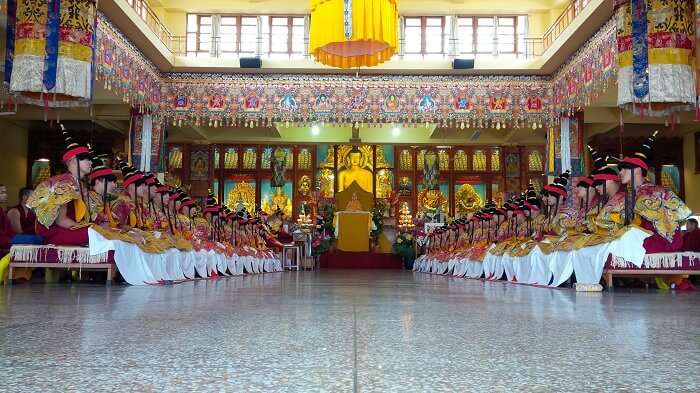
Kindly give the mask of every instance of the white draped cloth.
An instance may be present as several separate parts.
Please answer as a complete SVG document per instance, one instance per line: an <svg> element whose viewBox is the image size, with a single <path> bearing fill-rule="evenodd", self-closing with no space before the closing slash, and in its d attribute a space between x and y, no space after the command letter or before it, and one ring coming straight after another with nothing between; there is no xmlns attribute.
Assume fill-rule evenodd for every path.
<svg viewBox="0 0 700 393"><path fill-rule="evenodd" d="M457 276L478 279L483 276L486 280L500 280L504 275L508 281L526 284L556 287L563 284L575 273L577 282L588 284L597 284L601 279L606 262L609 256L620 265L628 264L641 267L645 259L645 251L642 243L650 234L638 228L632 226L620 237L610 242L570 251L555 251L545 255L539 246L535 246L527 256L515 257L506 254L497 256L487 252L482 262L465 259L454 259L444 262L431 259L430 255L423 255L416 259L413 267L414 271Z"/></svg>
<svg viewBox="0 0 700 393"><path fill-rule="evenodd" d="M211 250L191 251L181 251L174 249L169 249L162 253L147 253L141 250L137 245L117 240L108 240L92 229L88 229L90 255L95 255L114 250L114 259L118 269L125 281L132 285L140 285L155 284L165 281L181 281L195 278L195 273L202 277L209 277L215 274L227 276L248 273L278 272L283 271L280 261L275 258L261 258L250 256L228 256Z"/></svg>

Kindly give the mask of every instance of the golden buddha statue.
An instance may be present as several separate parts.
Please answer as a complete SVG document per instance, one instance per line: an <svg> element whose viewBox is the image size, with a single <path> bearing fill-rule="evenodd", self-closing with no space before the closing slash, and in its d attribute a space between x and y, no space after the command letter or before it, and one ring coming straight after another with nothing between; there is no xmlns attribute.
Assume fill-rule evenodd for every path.
<svg viewBox="0 0 700 393"><path fill-rule="evenodd" d="M362 189L368 192L373 192L373 175L371 171L366 169L361 165L362 158L362 152L356 147L354 147L348 154L348 164L345 169L338 171L338 191L342 191L348 187L354 182L357 182Z"/></svg>

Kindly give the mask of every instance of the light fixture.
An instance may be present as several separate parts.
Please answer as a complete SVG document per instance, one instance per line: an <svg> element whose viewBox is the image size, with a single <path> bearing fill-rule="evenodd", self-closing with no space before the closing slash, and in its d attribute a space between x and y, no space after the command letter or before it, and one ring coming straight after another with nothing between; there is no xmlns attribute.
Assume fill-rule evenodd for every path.
<svg viewBox="0 0 700 393"><path fill-rule="evenodd" d="M401 131L399 127L394 127L392 130L392 134L394 137L398 137L400 135Z"/></svg>
<svg viewBox="0 0 700 393"><path fill-rule="evenodd" d="M319 135L320 131L320 129L318 125L314 124L311 129L311 132L313 136Z"/></svg>

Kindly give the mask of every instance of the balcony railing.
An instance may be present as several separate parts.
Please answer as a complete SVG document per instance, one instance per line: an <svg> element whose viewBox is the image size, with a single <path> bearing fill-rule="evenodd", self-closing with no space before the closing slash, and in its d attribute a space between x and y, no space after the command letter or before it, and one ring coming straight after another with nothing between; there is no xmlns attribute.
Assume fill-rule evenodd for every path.
<svg viewBox="0 0 700 393"><path fill-rule="evenodd" d="M170 51L172 51L173 41L173 35L161 21L150 7L145 0L125 0L131 6L146 24L149 28Z"/></svg>
<svg viewBox="0 0 700 393"><path fill-rule="evenodd" d="M179 56L224 57L235 57L256 55L251 53L222 52L219 48L219 37L212 37L212 49L205 51L192 51L187 49L185 36L174 36L160 20L155 13L148 5L145 0L125 0L131 6L151 30L168 49L172 53ZM517 57L531 58L541 56L563 32L591 1L587 0L572 0L556 20L545 32L542 38L524 38L525 50L519 50L517 54L511 54ZM304 57L304 55L279 53L273 54L263 53L263 57ZM454 57L448 53L444 53L443 58Z"/></svg>
<svg viewBox="0 0 700 393"><path fill-rule="evenodd" d="M545 32L542 37L543 45L543 52L554 42L581 12L591 1L589 0L572 0L555 21Z"/></svg>

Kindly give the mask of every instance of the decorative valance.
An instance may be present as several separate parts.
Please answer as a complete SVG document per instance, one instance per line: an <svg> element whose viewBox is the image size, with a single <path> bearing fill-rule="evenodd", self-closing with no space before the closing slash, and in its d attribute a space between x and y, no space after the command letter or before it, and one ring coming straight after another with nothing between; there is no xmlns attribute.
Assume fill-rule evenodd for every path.
<svg viewBox="0 0 700 393"><path fill-rule="evenodd" d="M442 126L503 128L508 127L526 127L539 128L549 125L551 120L551 92L549 80L539 77L479 77L371 76L363 77L316 75L263 75L197 74L168 74L164 89L164 116L176 124L267 126L273 122L372 123L389 123L408 124L437 123Z"/></svg>

